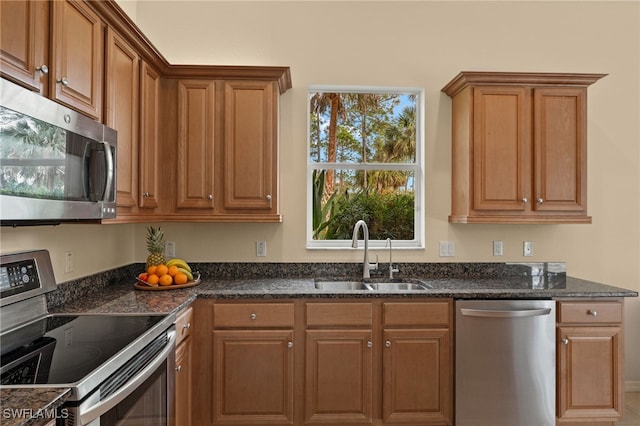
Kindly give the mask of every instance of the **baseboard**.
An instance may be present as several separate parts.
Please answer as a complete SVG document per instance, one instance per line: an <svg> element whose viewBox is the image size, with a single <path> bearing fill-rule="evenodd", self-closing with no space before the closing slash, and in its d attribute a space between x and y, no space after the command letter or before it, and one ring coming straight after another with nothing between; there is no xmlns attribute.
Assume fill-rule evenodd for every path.
<svg viewBox="0 0 640 426"><path fill-rule="evenodd" d="M625 392L640 392L640 381L626 381L625 384Z"/></svg>

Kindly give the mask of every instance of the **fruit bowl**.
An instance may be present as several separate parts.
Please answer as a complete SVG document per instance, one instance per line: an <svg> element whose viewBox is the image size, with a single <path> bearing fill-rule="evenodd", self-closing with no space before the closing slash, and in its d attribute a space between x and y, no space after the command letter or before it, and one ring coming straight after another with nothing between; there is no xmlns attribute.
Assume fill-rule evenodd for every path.
<svg viewBox="0 0 640 426"><path fill-rule="evenodd" d="M140 278L136 278L136 282L134 285L135 288L139 290L156 291L173 290L191 287L198 285L201 281L200 274L199 272L194 272L193 275L194 279L184 284L158 285L160 284L153 285L148 283Z"/></svg>

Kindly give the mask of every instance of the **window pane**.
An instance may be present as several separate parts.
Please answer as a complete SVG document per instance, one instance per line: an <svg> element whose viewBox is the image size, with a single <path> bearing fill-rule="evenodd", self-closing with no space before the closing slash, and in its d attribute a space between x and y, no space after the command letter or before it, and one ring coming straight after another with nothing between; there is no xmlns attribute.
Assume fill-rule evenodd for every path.
<svg viewBox="0 0 640 426"><path fill-rule="evenodd" d="M371 240L384 240L388 238L396 240L413 240L415 231L414 221L415 217L415 177L413 171L401 170L384 170L380 169L368 170L342 169L330 170L314 169L312 183L313 201L313 240L334 240L351 239L353 227L358 220L362 219L367 222Z"/></svg>
<svg viewBox="0 0 640 426"><path fill-rule="evenodd" d="M310 93L310 116L309 120L310 162L323 163L414 163L416 159L416 105L417 95L413 93L380 93L326 92L315 91Z"/></svg>

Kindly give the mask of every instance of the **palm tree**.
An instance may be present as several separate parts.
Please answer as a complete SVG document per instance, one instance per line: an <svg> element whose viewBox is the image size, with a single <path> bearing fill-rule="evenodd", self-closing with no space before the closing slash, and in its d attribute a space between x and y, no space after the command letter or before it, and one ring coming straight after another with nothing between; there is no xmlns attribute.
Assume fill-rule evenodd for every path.
<svg viewBox="0 0 640 426"><path fill-rule="evenodd" d="M317 92L311 97L310 102L311 111L318 117L323 114L328 110L330 113L328 139L328 162L336 162L336 141L338 118L346 118L346 112L342 98L340 93L327 93ZM325 189L327 195L333 193L334 183L334 174L333 170L328 170L326 176L326 184Z"/></svg>

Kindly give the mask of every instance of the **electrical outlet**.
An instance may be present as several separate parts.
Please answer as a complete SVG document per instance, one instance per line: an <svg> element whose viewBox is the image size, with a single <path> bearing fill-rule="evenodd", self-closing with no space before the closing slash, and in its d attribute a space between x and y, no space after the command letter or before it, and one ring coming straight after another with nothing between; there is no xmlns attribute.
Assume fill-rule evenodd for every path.
<svg viewBox="0 0 640 426"><path fill-rule="evenodd" d="M175 258L176 256L176 245L175 241L166 241L165 244L165 257L169 259L171 258Z"/></svg>
<svg viewBox="0 0 640 426"><path fill-rule="evenodd" d="M529 257L533 256L533 242L529 241L524 241L523 248L523 255L527 257Z"/></svg>
<svg viewBox="0 0 640 426"><path fill-rule="evenodd" d="M69 273L73 271L74 267L74 264L73 253L69 251L64 253L65 262L64 271L65 273Z"/></svg>
<svg viewBox="0 0 640 426"><path fill-rule="evenodd" d="M267 246L267 242L265 241L257 241L256 244L256 256L259 257L266 257Z"/></svg>
<svg viewBox="0 0 640 426"><path fill-rule="evenodd" d="M503 242L500 240L494 240L493 243L493 256L503 256Z"/></svg>
<svg viewBox="0 0 640 426"><path fill-rule="evenodd" d="M454 257L455 255L455 243L452 241L440 241L439 249L439 253L440 257Z"/></svg>

